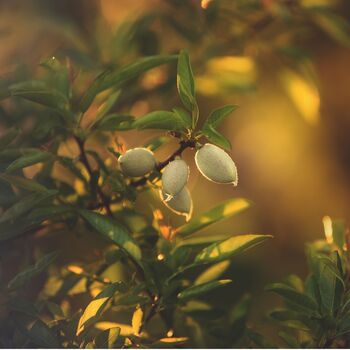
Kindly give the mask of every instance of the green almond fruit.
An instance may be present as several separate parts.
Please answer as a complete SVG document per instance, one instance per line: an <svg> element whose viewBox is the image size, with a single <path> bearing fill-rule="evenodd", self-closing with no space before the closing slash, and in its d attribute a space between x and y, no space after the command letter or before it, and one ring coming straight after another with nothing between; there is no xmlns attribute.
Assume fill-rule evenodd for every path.
<svg viewBox="0 0 350 350"><path fill-rule="evenodd" d="M173 197L169 200L166 200L167 196L163 191L160 191L160 195L163 202L169 209L179 215L181 215L185 216L187 222L191 219L193 210L193 204L191 195L187 187L184 187L177 195Z"/></svg>
<svg viewBox="0 0 350 350"><path fill-rule="evenodd" d="M186 185L188 180L189 174L189 168L185 161L180 159L176 159L168 164L164 169L162 175L162 189L165 195L167 195L166 200L170 200L170 199L178 194Z"/></svg>
<svg viewBox="0 0 350 350"><path fill-rule="evenodd" d="M118 159L122 172L126 175L132 177L140 177L144 176L154 170L156 163L155 157L151 151L145 148L135 148L129 150L123 155Z"/></svg>
<svg viewBox="0 0 350 350"><path fill-rule="evenodd" d="M238 180L237 169L233 161L229 155L225 151L218 147L212 144L207 143L203 146L196 152L195 159L196 164L198 169L204 177L211 181L222 184L232 184L237 187Z"/></svg>

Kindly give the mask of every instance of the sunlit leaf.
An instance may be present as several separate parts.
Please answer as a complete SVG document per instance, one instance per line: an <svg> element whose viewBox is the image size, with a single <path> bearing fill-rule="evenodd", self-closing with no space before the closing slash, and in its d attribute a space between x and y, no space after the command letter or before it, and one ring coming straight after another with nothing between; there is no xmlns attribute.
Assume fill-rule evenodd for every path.
<svg viewBox="0 0 350 350"><path fill-rule="evenodd" d="M111 284L106 287L88 304L79 320L79 322L76 333L77 336L81 334L85 330L99 319L106 307L108 303L114 296L116 292L120 290L121 286L120 282Z"/></svg>
<svg viewBox="0 0 350 350"><path fill-rule="evenodd" d="M85 93L82 98L80 104L80 109L83 113L88 109L96 95L101 92L107 89L112 87L116 89L120 88L123 84L130 80L135 78L148 70L160 65L174 61L178 57L175 55L173 56L151 56L139 59L139 60L119 69L110 69L105 71L96 78L92 84Z"/></svg>
<svg viewBox="0 0 350 350"><path fill-rule="evenodd" d="M29 267L23 271L18 274L9 282L7 287L10 289L15 289L20 287L24 285L26 282L42 272L57 258L58 254L58 252L53 252L44 256L35 263L35 265Z"/></svg>
<svg viewBox="0 0 350 350"><path fill-rule="evenodd" d="M92 126L92 130L103 131L113 131L120 130L120 131L124 130L128 130L133 128L133 125L134 117L128 115L112 114L108 114L103 117L99 120Z"/></svg>
<svg viewBox="0 0 350 350"><path fill-rule="evenodd" d="M171 140L171 138L167 136L161 136L152 139L146 142L143 146L143 147L147 148L153 152L154 152L160 148L162 146L170 142Z"/></svg>
<svg viewBox="0 0 350 350"><path fill-rule="evenodd" d="M114 242L132 256L136 261L140 262L141 258L141 250L132 238L124 227L115 220L101 214L86 210L81 210L80 213L83 218L97 231Z"/></svg>
<svg viewBox="0 0 350 350"><path fill-rule="evenodd" d="M135 335L139 335L142 327L143 319L143 311L141 307L139 306L137 306L133 314L132 319L132 324L133 332Z"/></svg>
<svg viewBox="0 0 350 350"><path fill-rule="evenodd" d="M178 294L178 299L182 300L186 300L191 298L195 298L204 294L206 294L210 291L219 287L223 286L232 282L232 280L220 280L218 281L214 281L206 283L196 285L188 288L184 290Z"/></svg>
<svg viewBox="0 0 350 350"><path fill-rule="evenodd" d="M119 336L121 331L120 327L114 327L103 331L99 334L98 334L94 340L94 345L95 343L96 348L103 349L113 349L116 342Z"/></svg>
<svg viewBox="0 0 350 350"><path fill-rule="evenodd" d="M234 198L223 202L212 209L196 217L191 220L186 224L178 228L175 232L176 237L185 237L202 229L207 226L237 214L246 209L251 205L251 202L243 198Z"/></svg>
<svg viewBox="0 0 350 350"><path fill-rule="evenodd" d="M230 264L230 260L224 260L208 268L197 277L194 283L196 285L197 285L209 282L214 280L218 278L223 274Z"/></svg>
<svg viewBox="0 0 350 350"><path fill-rule="evenodd" d="M204 249L198 253L195 259L195 263L199 264L217 262L228 259L237 254L247 250L259 244L272 237L271 235L262 235L249 234L243 235L234 236L226 240L212 244Z"/></svg>
<svg viewBox="0 0 350 350"><path fill-rule="evenodd" d="M6 172L12 172L16 170L20 169L39 163L44 162L48 160L53 158L53 154L44 151L36 150L34 151L28 152L19 158L14 161L7 167Z"/></svg>

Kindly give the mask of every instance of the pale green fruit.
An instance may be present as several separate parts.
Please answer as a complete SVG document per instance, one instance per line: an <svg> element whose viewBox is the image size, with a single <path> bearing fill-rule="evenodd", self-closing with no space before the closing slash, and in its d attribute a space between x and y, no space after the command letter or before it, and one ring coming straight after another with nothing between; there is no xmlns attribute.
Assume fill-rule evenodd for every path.
<svg viewBox="0 0 350 350"><path fill-rule="evenodd" d="M160 191L160 195L163 202L168 208L177 214L182 215L186 217L186 221L189 221L192 215L193 208L193 204L191 195L187 187L184 187L177 195L173 197L169 200L166 200L167 196L164 192Z"/></svg>
<svg viewBox="0 0 350 350"><path fill-rule="evenodd" d="M187 183L189 175L189 168L186 163L186 162L180 159L178 159L169 163L164 169L162 175L162 188L163 192L167 195L166 200L170 200L171 198L175 196L184 188Z"/></svg>
<svg viewBox="0 0 350 350"><path fill-rule="evenodd" d="M126 175L132 177L141 177L145 175L154 170L156 163L153 153L149 150L145 148L135 148L129 150L123 155L118 159L122 172Z"/></svg>
<svg viewBox="0 0 350 350"><path fill-rule="evenodd" d="M224 184L229 184L231 183L235 186L237 186L238 180L237 170L235 165L233 161L229 155L225 151L218 147L212 144L207 143L197 151L195 156L195 160L197 167L203 176L212 181L217 183Z"/></svg>

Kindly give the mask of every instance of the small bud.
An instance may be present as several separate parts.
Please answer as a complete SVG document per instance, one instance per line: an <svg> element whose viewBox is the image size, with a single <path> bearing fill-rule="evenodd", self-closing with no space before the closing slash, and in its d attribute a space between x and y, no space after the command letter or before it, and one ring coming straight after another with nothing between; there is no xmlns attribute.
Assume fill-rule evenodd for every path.
<svg viewBox="0 0 350 350"><path fill-rule="evenodd" d="M237 186L238 180L237 170L235 165L233 161L229 155L225 151L218 147L212 144L206 143L202 148L197 151L195 156L195 160L197 167L201 174L209 180L217 183L226 184L232 183L235 186Z"/></svg>
<svg viewBox="0 0 350 350"><path fill-rule="evenodd" d="M193 208L193 204L192 200L191 195L187 187L184 187L178 194L170 199L171 200L166 200L167 196L164 192L160 191L160 195L163 202L168 208L177 214L186 216L186 221L189 221L192 215Z"/></svg>
<svg viewBox="0 0 350 350"><path fill-rule="evenodd" d="M162 176L162 189L165 195L167 195L166 200L170 200L171 198L175 196L184 188L187 183L189 175L189 168L184 160L179 159L171 162L164 168Z"/></svg>
<svg viewBox="0 0 350 350"><path fill-rule="evenodd" d="M153 153L149 150L145 148L135 148L129 150L123 155L118 159L122 172L126 175L132 177L141 177L145 175L154 170L156 163Z"/></svg>

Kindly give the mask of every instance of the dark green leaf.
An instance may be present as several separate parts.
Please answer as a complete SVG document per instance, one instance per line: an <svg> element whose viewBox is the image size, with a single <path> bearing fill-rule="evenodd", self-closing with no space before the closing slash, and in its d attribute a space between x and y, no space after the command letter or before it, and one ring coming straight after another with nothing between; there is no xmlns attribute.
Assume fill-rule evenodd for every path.
<svg viewBox="0 0 350 350"><path fill-rule="evenodd" d="M1 215L0 219L0 223L2 223L9 220L13 220L31 210L37 206L42 202L55 195L58 191L52 190L53 191L40 192L36 192L21 198L18 202L8 209Z"/></svg>
<svg viewBox="0 0 350 350"><path fill-rule="evenodd" d="M43 192L47 192L47 188L40 184L34 180L25 178L23 177L7 175L8 174L0 174L0 179L5 181L18 188L20 188L31 191Z"/></svg>
<svg viewBox="0 0 350 350"><path fill-rule="evenodd" d="M192 128L192 119L190 114L185 110L181 108L174 108L173 111L177 118L182 120L182 122L185 128L190 129Z"/></svg>
<svg viewBox="0 0 350 350"><path fill-rule="evenodd" d="M136 261L140 262L141 258L141 250L129 234L125 228L115 220L101 214L86 210L81 210L80 213L83 218L97 231L106 237L110 239L115 243L121 248L131 255Z"/></svg>
<svg viewBox="0 0 350 350"><path fill-rule="evenodd" d="M190 64L190 60L187 51L183 50L179 54L177 70L177 86L180 98L185 106L189 111L193 111L195 107L196 103L195 96L195 87L192 69ZM195 125L197 121L193 124Z"/></svg>
<svg viewBox="0 0 350 350"><path fill-rule="evenodd" d="M20 129L15 127L13 127L8 129L1 135L0 142L0 149L4 148L5 147L11 143L19 134L20 133Z"/></svg>
<svg viewBox="0 0 350 350"><path fill-rule="evenodd" d="M9 89L12 96L17 96L40 104L49 107L56 109L63 110L67 107L68 101L66 97L58 91L48 88L45 83L41 81L27 81L17 84L11 85Z"/></svg>
<svg viewBox="0 0 350 350"><path fill-rule="evenodd" d="M110 115L106 115L99 120L92 126L92 130L103 131L129 130L133 128L134 117L133 117L129 115L109 114Z"/></svg>
<svg viewBox="0 0 350 350"><path fill-rule="evenodd" d="M265 348L270 349L277 348L277 346L267 339L262 335L250 329L249 328L246 332L247 337L256 344L254 347L261 348Z"/></svg>
<svg viewBox="0 0 350 350"><path fill-rule="evenodd" d="M298 341L294 336L283 331L280 331L278 334L285 342L287 344L288 348L293 348L300 349L302 348Z"/></svg>
<svg viewBox="0 0 350 350"><path fill-rule="evenodd" d="M102 314L106 307L108 303L114 296L116 292L122 288L122 284L119 282L117 283L111 284L106 287L88 304L80 318L76 333L77 337L78 336L91 325L97 321Z"/></svg>
<svg viewBox="0 0 350 350"><path fill-rule="evenodd" d="M175 232L176 237L185 237L190 235L202 229L207 226L237 214L249 207L252 203L243 198L234 198L223 202L212 209L204 213L199 216L194 218L186 224L178 228Z"/></svg>
<svg viewBox="0 0 350 350"><path fill-rule="evenodd" d="M271 291L276 293L283 297L285 300L303 309L307 312L309 312L313 314L317 313L318 308L316 302L307 295L299 292L292 288L288 286L281 283L275 283L266 287L266 291Z"/></svg>
<svg viewBox="0 0 350 350"><path fill-rule="evenodd" d="M147 114L135 120L132 127L139 129L154 129L175 130L183 130L187 128L182 118L173 112L165 111L155 111Z"/></svg>
<svg viewBox="0 0 350 350"><path fill-rule="evenodd" d="M58 252L53 252L44 256L38 260L35 264L35 265L29 267L25 270L21 272L12 279L8 284L8 288L11 289L15 289L21 287L28 281L45 270L57 257L58 256Z"/></svg>
<svg viewBox="0 0 350 350"><path fill-rule="evenodd" d="M107 89L112 87L116 89L120 88L123 84L130 80L135 78L142 73L157 66L176 60L177 56L151 56L149 57L141 58L141 59L120 69L111 69L104 72L97 77L92 84L88 89L82 98L80 104L80 109L83 113L88 109L96 95L101 92Z"/></svg>
<svg viewBox="0 0 350 350"><path fill-rule="evenodd" d="M236 109L239 107L235 105L226 105L226 106L216 109L210 113L210 114L204 124L202 129L204 130L209 127L216 129L224 119Z"/></svg>
<svg viewBox="0 0 350 350"><path fill-rule="evenodd" d="M232 282L232 280L220 280L218 281L214 281L197 285L189 287L178 294L178 299L183 300L185 300L198 297L208 293L210 291L219 287L223 286Z"/></svg>
<svg viewBox="0 0 350 350"><path fill-rule="evenodd" d="M263 242L267 239L273 237L270 235L260 235L249 234L243 235L234 236L226 240L212 244L205 248L196 255L195 262L197 264L203 264L207 263L218 262L228 259L237 254L247 250Z"/></svg>
<svg viewBox="0 0 350 350"><path fill-rule="evenodd" d="M201 131L204 136L212 143L224 149L229 150L231 149L231 144L229 140L224 137L224 136L211 126L207 126L206 129L204 129Z"/></svg>
<svg viewBox="0 0 350 350"><path fill-rule="evenodd" d="M38 150L34 150L36 151L27 152L22 156L14 161L7 167L6 172L12 172L16 170L20 169L39 163L44 162L48 160L53 158L53 155L47 152Z"/></svg>

